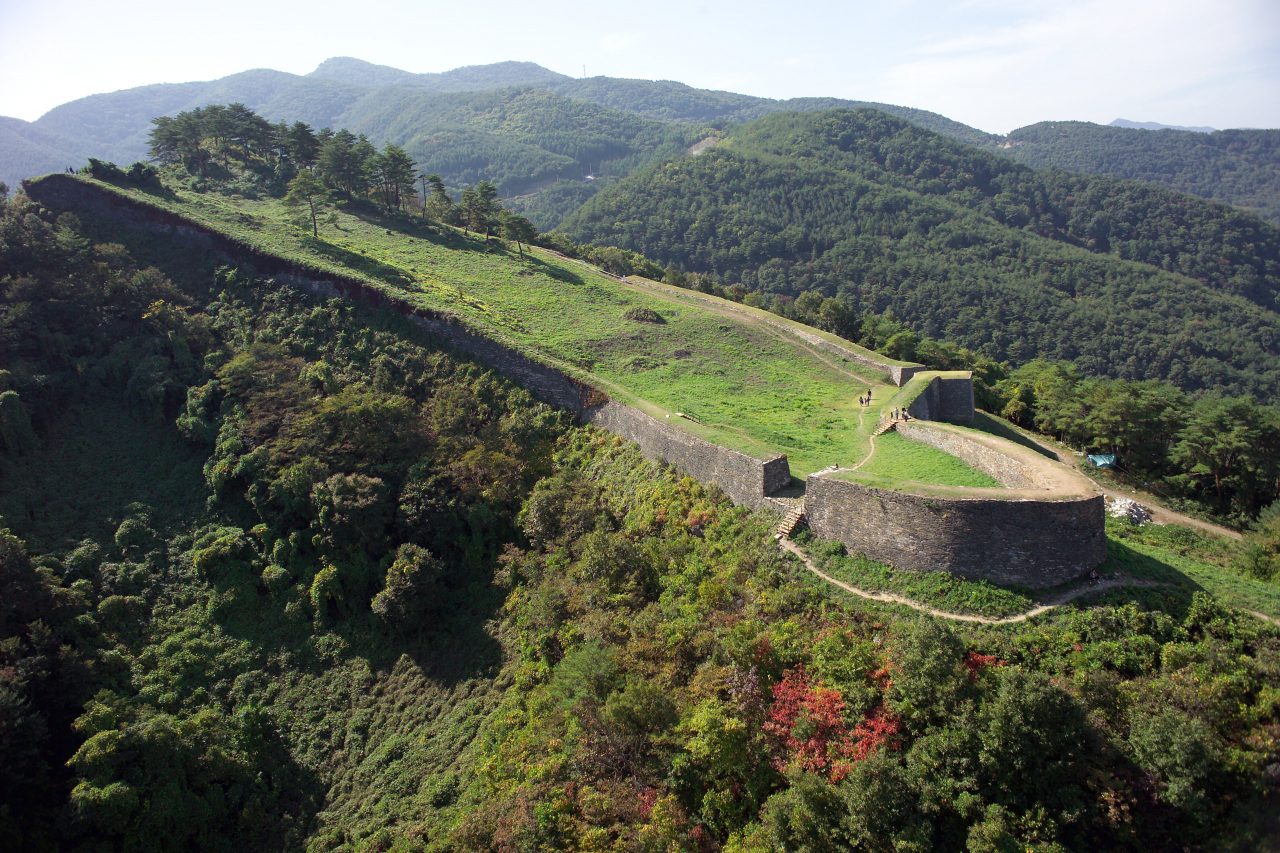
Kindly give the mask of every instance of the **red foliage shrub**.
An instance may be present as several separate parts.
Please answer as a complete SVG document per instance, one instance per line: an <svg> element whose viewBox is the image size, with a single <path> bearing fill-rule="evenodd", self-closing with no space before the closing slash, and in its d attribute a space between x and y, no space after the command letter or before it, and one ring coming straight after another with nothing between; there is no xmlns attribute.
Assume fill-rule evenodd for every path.
<svg viewBox="0 0 1280 853"><path fill-rule="evenodd" d="M1005 666L1006 662L998 659L993 655L985 655L974 652L967 652L963 660L963 665L967 668L970 681L976 681L978 674L981 670L991 666Z"/></svg>
<svg viewBox="0 0 1280 853"><path fill-rule="evenodd" d="M764 730L775 737L780 748L773 765L780 771L797 761L803 769L814 772L829 772L833 782L847 774L851 764L866 758L898 733L899 722L881 705L850 730L844 718L845 704L840 691L824 687L821 682L811 685L803 666L785 672L784 679L773 688L774 700L763 726Z"/></svg>

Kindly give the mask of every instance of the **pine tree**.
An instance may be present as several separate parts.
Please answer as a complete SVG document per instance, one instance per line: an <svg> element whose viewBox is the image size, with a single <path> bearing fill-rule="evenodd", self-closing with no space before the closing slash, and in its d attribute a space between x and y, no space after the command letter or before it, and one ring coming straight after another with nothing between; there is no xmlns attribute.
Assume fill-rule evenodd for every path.
<svg viewBox="0 0 1280 853"><path fill-rule="evenodd" d="M313 229L313 235L318 237L318 217L321 211L329 205L330 191L313 171L301 170L290 183L287 193L283 200L284 205L291 210L300 211L304 209L309 216Z"/></svg>
<svg viewBox="0 0 1280 853"><path fill-rule="evenodd" d="M388 141L384 147L383 152L374 159L373 171L382 187L385 202L388 207L399 209L405 197L411 194L416 175L416 169L412 157L400 147Z"/></svg>
<svg viewBox="0 0 1280 853"><path fill-rule="evenodd" d="M517 243L519 253L522 260L524 259L522 244L529 242L537 235L537 229L530 220L523 216L503 210L500 217L503 238Z"/></svg>

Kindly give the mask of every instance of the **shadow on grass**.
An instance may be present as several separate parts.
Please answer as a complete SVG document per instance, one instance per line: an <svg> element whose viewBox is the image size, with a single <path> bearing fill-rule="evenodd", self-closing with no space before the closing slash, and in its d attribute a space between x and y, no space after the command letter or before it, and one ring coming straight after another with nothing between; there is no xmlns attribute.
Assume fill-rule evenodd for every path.
<svg viewBox="0 0 1280 853"><path fill-rule="evenodd" d="M427 242L455 250L473 252L482 254L507 255L512 254L505 241L496 235L491 235L490 240L486 245L483 234L461 234L452 226L415 220L387 217L365 209L353 209L349 205L343 211L366 224L408 238Z"/></svg>
<svg viewBox="0 0 1280 853"><path fill-rule="evenodd" d="M1024 435L1002 420L978 409L975 413L972 428L1010 441L1025 447L1056 461L1061 461L1057 453L1050 450Z"/></svg>
<svg viewBox="0 0 1280 853"><path fill-rule="evenodd" d="M526 254L526 259L541 272L553 278L563 282L580 286L585 284L585 281L578 273L550 263L543 259L530 254Z"/></svg>
<svg viewBox="0 0 1280 853"><path fill-rule="evenodd" d="M396 287L407 288L412 284L412 278L401 269L360 253L351 251L316 237L309 235L302 239L302 244L313 252L339 264Z"/></svg>

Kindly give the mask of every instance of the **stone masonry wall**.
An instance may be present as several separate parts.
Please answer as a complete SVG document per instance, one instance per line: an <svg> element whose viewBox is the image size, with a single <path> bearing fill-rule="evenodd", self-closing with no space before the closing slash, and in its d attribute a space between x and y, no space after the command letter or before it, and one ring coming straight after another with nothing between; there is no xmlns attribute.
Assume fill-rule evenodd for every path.
<svg viewBox="0 0 1280 853"><path fill-rule="evenodd" d="M971 377L934 377L915 399L908 405L907 410L913 419L928 421L943 421L955 423L971 423L976 415Z"/></svg>
<svg viewBox="0 0 1280 853"><path fill-rule="evenodd" d="M676 466L701 482L715 483L737 503L757 509L775 509L765 496L789 484L790 472L785 455L777 455L765 461L716 445L672 427L632 407L611 401L583 412L583 420L621 436L638 444L646 457L660 459Z"/></svg>
<svg viewBox="0 0 1280 853"><path fill-rule="evenodd" d="M925 421L937 420L940 411L939 390L939 381L934 377L907 408L907 412L915 419Z"/></svg>
<svg viewBox="0 0 1280 853"><path fill-rule="evenodd" d="M939 377L939 420L952 423L971 423L975 416L975 406L972 377L964 378L955 378Z"/></svg>
<svg viewBox="0 0 1280 853"><path fill-rule="evenodd" d="M158 208L99 190L74 178L56 175L23 185L33 199L49 207L75 207L137 231L161 235L189 247L208 250L234 263L251 265L256 272L323 298L341 297L397 311L444 344L487 363L499 373L525 387L540 401L574 412L584 423L590 423L637 443L648 458L669 462L702 482L715 483L736 503L758 509L776 509L764 496L790 484L790 470L785 454L762 460L710 443L663 423L633 407L611 401L596 389L467 327L455 316L419 308L365 283L287 261Z"/></svg>
<svg viewBox="0 0 1280 853"><path fill-rule="evenodd" d="M971 466L989 475L1004 487L1014 489L1048 489L1051 485L1039 472L1008 455L1003 454L980 443L948 431L906 422L897 424L897 431L908 439L929 445L959 458Z"/></svg>
<svg viewBox="0 0 1280 853"><path fill-rule="evenodd" d="M1047 501L985 499L942 499L880 489L813 474L807 479L805 504L809 526L819 537L843 542L852 551L909 571L947 571L957 576L1037 588L1050 587L1079 578L1107 557L1102 520L1104 498L1100 495L1073 500Z"/></svg>

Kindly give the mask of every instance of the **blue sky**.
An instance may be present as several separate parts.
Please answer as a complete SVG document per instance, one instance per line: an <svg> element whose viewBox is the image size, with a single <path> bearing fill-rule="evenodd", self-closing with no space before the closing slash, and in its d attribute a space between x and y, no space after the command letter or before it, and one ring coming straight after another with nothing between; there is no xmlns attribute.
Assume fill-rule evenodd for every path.
<svg viewBox="0 0 1280 853"><path fill-rule="evenodd" d="M704 1L623 3L488 0L484 5L388 0L285 2L230 0L212 5L153 0L118 3L72 0L0 0L0 30L6 37L0 56L0 114L33 120L55 105L89 94L151 83L212 79L258 66L305 74L327 57L345 55L421 73L510 59L534 61L562 73L677 80L693 85L773 97L820 95L879 101L929 109L988 131L1001 132L1041 120L1076 119L1106 123L1117 117L1182 125L1280 127L1280 3L1275 0L1083 0L1076 2L1026 0L782 3Z"/></svg>

